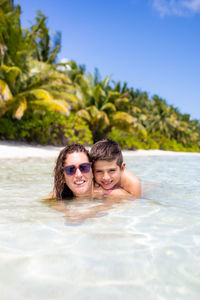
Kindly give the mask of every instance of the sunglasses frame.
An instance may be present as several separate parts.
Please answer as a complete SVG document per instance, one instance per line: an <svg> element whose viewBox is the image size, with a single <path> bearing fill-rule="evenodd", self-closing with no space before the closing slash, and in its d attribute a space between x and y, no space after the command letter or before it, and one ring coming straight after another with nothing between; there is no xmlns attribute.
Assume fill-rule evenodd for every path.
<svg viewBox="0 0 200 300"><path fill-rule="evenodd" d="M91 169L92 163L90 162L86 162L88 163L82 163L78 165L72 165L66 166L62 168L66 175L68 176L72 176L76 173L77 169L79 169L81 173L89 173L90 171L90 167ZM87 170L87 167L85 171L81 170L81 169L83 165L85 165L89 168ZM74 169L73 170L70 174L70 171L66 171L69 170L71 169L69 168L73 168L72 167L76 168Z"/></svg>

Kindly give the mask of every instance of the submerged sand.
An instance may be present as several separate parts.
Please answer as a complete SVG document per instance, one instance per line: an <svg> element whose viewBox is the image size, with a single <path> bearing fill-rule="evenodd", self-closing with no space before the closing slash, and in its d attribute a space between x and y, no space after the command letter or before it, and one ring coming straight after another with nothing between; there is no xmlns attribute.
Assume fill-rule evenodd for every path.
<svg viewBox="0 0 200 300"><path fill-rule="evenodd" d="M63 147L48 146L34 145L34 146L29 144L21 143L10 141L0 141L0 158L17 158L38 157L57 157L60 151ZM191 155L200 156L200 153L188 152L175 152L171 151L155 150L140 150L132 151L126 150L122 153L127 156L160 156L165 155L163 156L176 155Z"/></svg>

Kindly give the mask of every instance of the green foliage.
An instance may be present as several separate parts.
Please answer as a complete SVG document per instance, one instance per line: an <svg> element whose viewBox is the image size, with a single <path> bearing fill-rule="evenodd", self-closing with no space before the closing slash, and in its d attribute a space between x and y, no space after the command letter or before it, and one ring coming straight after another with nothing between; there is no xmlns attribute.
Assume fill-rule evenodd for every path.
<svg viewBox="0 0 200 300"><path fill-rule="evenodd" d="M122 149L134 150L139 149L145 149L145 143L138 138L138 136L132 134L127 132L121 131L115 128L114 127L108 135L108 137L118 142Z"/></svg>
<svg viewBox="0 0 200 300"><path fill-rule="evenodd" d="M85 122L80 119L76 116L72 114L67 117L58 113L53 112L47 112L31 114L30 112L25 114L22 120L10 119L5 116L0 119L0 139L17 140L41 144L50 144L60 146L65 145L69 143L78 142L85 145L92 145L92 135L90 131Z"/></svg>
<svg viewBox="0 0 200 300"><path fill-rule="evenodd" d="M109 82L110 78L108 76L100 82L100 76L97 70L94 76L91 74L84 75L79 73L75 78L74 83L76 87L76 93L77 101L74 102L72 106L72 110L77 112L80 118L86 121L92 133L94 142L98 141L100 139L104 138L114 125L120 129L125 129L128 131L132 131L132 127L134 122L134 118L126 111L128 108L130 103L126 93L121 93L112 89Z"/></svg>
<svg viewBox="0 0 200 300"><path fill-rule="evenodd" d="M18 135L18 127L16 123L16 120L13 120L5 117L1 117L3 118L0 118L0 139L4 139L9 140L17 139Z"/></svg>
<svg viewBox="0 0 200 300"><path fill-rule="evenodd" d="M198 120L190 120L190 116L181 114L178 109L168 105L165 100L156 95L150 98L146 92L127 87L127 83L115 82L111 85L109 75L102 80L97 68L94 75L87 73L84 65L77 65L74 61L55 64L61 45L61 34L57 32L54 39L47 25L47 17L39 10L32 27L26 29L22 29L20 19L21 9L19 5L15 5L13 0L1 0L0 11L0 139L10 139L44 144L63 145L74 142L78 142L88 145L107 136L117 141L123 149L159 149L177 151L191 151L200 152L200 124Z"/></svg>
<svg viewBox="0 0 200 300"><path fill-rule="evenodd" d="M136 135L122 131L120 131L115 128L108 134L108 137L113 139L117 141L123 149L133 150L140 149L150 150L151 149L158 149L172 151L176 151L183 152L181 151L190 152L200 152L200 148L197 144L193 143L190 144L186 146L174 139L170 139L158 132L154 132L154 133L148 135L145 140L141 135Z"/></svg>
<svg viewBox="0 0 200 300"><path fill-rule="evenodd" d="M48 110L53 111L58 111L66 115L70 113L71 107L69 103L74 100L74 93L71 85L71 81L67 75L56 69L58 67L54 64L58 52L60 48L60 33L56 34L54 46L51 45L51 37L48 29L46 25L46 17L39 11L36 20L36 24L29 29L22 29L20 19L21 10L19 5L15 7L10 1L4 0L0 8L0 117L10 111L13 118L21 119L26 110L30 109L33 111L39 109L42 111Z"/></svg>
<svg viewBox="0 0 200 300"><path fill-rule="evenodd" d="M37 33L33 41L35 46L34 49L33 53L33 57L39 61L41 61L49 63L55 63L57 58L57 54L58 54L61 48L61 34L60 32L56 32L54 36L53 43L51 42L52 38L49 30L46 23L47 19L47 17L39 10L38 10L36 19L35 20L35 24L31 27L30 32L34 32Z"/></svg>

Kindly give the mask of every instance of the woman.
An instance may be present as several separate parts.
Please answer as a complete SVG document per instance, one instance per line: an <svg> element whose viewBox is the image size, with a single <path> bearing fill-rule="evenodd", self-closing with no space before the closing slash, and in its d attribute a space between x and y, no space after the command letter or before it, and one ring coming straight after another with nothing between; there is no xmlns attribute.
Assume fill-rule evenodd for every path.
<svg viewBox="0 0 200 300"><path fill-rule="evenodd" d="M85 149L83 145L79 144L72 144L65 147L60 153L57 159L56 164L54 171L54 190L50 197L53 198L61 199L84 196L88 196L92 197L94 191L93 176L89 154L87 150Z"/></svg>

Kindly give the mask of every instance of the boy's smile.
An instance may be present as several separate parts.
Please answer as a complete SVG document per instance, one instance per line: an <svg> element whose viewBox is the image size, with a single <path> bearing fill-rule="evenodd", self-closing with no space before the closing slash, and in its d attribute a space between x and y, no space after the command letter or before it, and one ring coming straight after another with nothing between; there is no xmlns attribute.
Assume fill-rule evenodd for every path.
<svg viewBox="0 0 200 300"><path fill-rule="evenodd" d="M122 167L121 168L117 165L116 160L110 161L103 160L99 160L95 162L94 163L94 173L95 181L105 189L110 189L114 187L114 186L118 186L120 185L121 173L124 169L125 165L125 163L122 163Z"/></svg>

